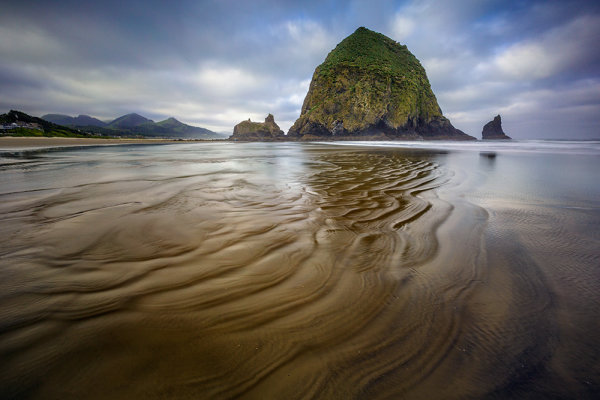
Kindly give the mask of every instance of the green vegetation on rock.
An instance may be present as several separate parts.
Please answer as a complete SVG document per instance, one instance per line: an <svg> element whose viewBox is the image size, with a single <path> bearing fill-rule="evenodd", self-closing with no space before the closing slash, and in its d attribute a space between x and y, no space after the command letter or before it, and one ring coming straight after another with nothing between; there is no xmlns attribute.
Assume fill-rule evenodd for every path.
<svg viewBox="0 0 600 400"><path fill-rule="evenodd" d="M289 136L296 137L331 136L337 138L345 138L359 136L377 138L395 138L474 139L454 128L443 115L431 88L424 69L418 60L406 47L381 34L361 27L341 42L329 54L323 63L315 69L308 93L304 101L300 117L290 129Z"/></svg>

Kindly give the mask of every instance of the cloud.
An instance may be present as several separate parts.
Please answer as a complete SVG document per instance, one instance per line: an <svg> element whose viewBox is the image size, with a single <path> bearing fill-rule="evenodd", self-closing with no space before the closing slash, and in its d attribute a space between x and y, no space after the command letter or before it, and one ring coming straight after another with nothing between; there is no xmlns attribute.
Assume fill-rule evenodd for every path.
<svg viewBox="0 0 600 400"><path fill-rule="evenodd" d="M416 25L415 21L411 19L400 14L398 14L393 18L392 27L391 27L393 34L394 38L398 41L402 42L414 32Z"/></svg>
<svg viewBox="0 0 600 400"><path fill-rule="evenodd" d="M36 61L42 58L60 57L65 55L65 51L64 47L59 41L33 26L27 29L8 25L0 25L0 54L7 55L18 60Z"/></svg>
<svg viewBox="0 0 600 400"><path fill-rule="evenodd" d="M552 109L563 116L563 122L572 118L559 103L579 99L583 103L569 108L577 115L578 121L572 121L571 137L590 137L597 134L589 128L600 113L600 107L579 89L579 82L593 81L600 76L600 53L595 51L596 43L600 42L600 9L585 2L525 2L508 5L497 1L484 2L464 1L448 3L428 0L407 2L401 5L390 19L388 32L394 39L403 41L421 61L425 68L441 108L457 127L477 136L483 124L500 112L508 124L517 119L539 122L512 126L516 129L527 126L517 137L555 137L566 134L563 128L558 135L540 116L555 117L548 115L547 110ZM402 21L419 21L414 28L403 31Z"/></svg>
<svg viewBox="0 0 600 400"><path fill-rule="evenodd" d="M171 3L131 0L88 2L65 0L36 4L35 13L28 2L7 0L0 15L0 108L16 108L37 115L52 112L75 114L84 113L107 119L133 111L157 120L172 116L183 121L219 131L230 131L236 123L249 117L260 121L270 111L285 131L298 117L314 69L340 41L361 25L379 31L408 46L424 65L440 106L458 128L477 135L484 123L499 112L508 126L518 120L538 121L513 125L518 137L540 137L556 134L544 118L571 122L570 136L587 137L600 112L597 100L585 87L596 88L600 77L600 53L594 49L600 40L600 3L576 0L566 2L537 0L518 2L461 0L453 2L431 0L385 1L282 1L260 0L254 2L203 0Z"/></svg>
<svg viewBox="0 0 600 400"><path fill-rule="evenodd" d="M195 89L205 93L211 94L211 98L239 96L247 96L251 95L253 91L257 91L263 86L267 84L265 77L257 75L249 71L240 68L236 68L214 65L216 66L205 66L200 68L191 81L196 85Z"/></svg>
<svg viewBox="0 0 600 400"><path fill-rule="evenodd" d="M514 79L525 79L529 80L547 78L579 65L587 65L591 63L600 66L600 57L594 49L600 41L600 16L583 16L547 32L540 37L514 44L502 51L493 59L490 66L483 66L483 68L490 68L492 73L499 73L506 77Z"/></svg>

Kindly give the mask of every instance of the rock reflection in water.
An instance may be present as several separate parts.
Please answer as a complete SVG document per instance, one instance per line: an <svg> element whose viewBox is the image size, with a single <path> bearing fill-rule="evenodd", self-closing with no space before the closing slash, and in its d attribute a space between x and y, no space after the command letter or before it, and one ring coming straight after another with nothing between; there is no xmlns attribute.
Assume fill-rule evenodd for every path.
<svg viewBox="0 0 600 400"><path fill-rule="evenodd" d="M372 149L336 149L325 145L259 144L129 146L36 154L4 165L1 206L3 242L0 246L3 280L0 284L1 326L0 354L4 363L0 389L3 398L179 398L462 398L589 394L598 388L598 366L587 365L588 387L576 380L583 376L561 370L568 362L552 356L560 349L559 309L548 278L538 268L525 244L502 239L489 231L490 211L456 196L455 172L445 167L443 155Z"/></svg>

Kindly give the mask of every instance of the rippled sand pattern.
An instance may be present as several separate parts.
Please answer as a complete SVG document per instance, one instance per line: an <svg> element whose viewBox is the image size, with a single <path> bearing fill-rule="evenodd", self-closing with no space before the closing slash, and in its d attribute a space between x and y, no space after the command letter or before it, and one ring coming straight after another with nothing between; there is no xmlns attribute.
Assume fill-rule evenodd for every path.
<svg viewBox="0 0 600 400"><path fill-rule="evenodd" d="M396 150L346 149L300 144L219 144L210 145L133 146L110 149L11 155L1 168L4 178L0 200L1 223L0 344L1 369L0 398L248 398L252 399L523 398L592 398L599 393L600 349L589 333L598 333L599 279L598 231L595 224L582 232L581 226L599 222L597 210L579 213L491 204L489 198L468 202L454 172L429 153L412 154ZM583 303L573 292L589 296Z"/></svg>

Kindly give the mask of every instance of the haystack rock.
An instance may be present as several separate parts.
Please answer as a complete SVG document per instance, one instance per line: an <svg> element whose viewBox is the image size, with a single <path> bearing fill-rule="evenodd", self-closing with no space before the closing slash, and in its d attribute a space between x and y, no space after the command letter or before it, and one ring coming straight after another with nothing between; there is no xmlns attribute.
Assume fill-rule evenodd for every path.
<svg viewBox="0 0 600 400"><path fill-rule="evenodd" d="M487 140L510 140L511 138L505 134L502 128L501 121L501 116L497 115L493 120L484 125L482 132L482 139Z"/></svg>
<svg viewBox="0 0 600 400"><path fill-rule="evenodd" d="M268 114L263 123L257 122L253 122L249 119L241 122L234 127L233 135L228 139L235 141L266 141L285 140L286 137L284 133L275 122L273 114Z"/></svg>
<svg viewBox="0 0 600 400"><path fill-rule="evenodd" d="M288 135L292 139L308 140L317 139L343 140L356 139L415 139L475 140L476 139L453 127L449 120L444 117L431 88L424 69L417 58L404 46L383 35L361 27L341 42L328 55L323 63L316 68L298 119L290 129Z"/></svg>

